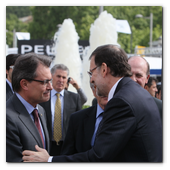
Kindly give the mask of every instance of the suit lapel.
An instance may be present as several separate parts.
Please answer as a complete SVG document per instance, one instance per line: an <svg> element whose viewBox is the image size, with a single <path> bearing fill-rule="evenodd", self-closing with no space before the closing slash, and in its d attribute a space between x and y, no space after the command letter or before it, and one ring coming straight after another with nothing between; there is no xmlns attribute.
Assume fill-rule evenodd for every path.
<svg viewBox="0 0 170 170"><path fill-rule="evenodd" d="M91 148L91 140L94 132L96 117L97 105L93 107L92 106L91 110L88 111L87 116L84 120L84 132L83 139L84 137L83 143L83 147L85 150L89 150L87 149Z"/></svg>
<svg viewBox="0 0 170 170"><path fill-rule="evenodd" d="M35 139L36 140L38 145L41 147L43 147L43 146L40 135L34 123L29 114L24 106L17 97L16 95L11 96L14 98L13 103L14 101L14 106L16 110L19 114L19 118L21 121L32 135Z"/></svg>

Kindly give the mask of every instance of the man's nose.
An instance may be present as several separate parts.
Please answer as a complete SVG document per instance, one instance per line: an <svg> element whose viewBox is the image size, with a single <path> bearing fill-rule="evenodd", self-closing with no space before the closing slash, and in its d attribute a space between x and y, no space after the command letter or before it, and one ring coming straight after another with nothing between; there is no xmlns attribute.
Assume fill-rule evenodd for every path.
<svg viewBox="0 0 170 170"><path fill-rule="evenodd" d="M47 86L47 89L52 90L53 89L52 82L49 82Z"/></svg>

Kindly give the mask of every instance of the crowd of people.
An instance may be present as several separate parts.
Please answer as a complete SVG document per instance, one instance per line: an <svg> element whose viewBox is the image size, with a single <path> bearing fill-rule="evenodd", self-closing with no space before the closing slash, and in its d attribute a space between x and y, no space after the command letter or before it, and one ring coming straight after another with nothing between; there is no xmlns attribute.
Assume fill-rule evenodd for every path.
<svg viewBox="0 0 170 170"><path fill-rule="evenodd" d="M150 76L150 69L149 64L143 57L135 56L128 58L124 50L115 45L109 44L97 47L90 56L89 84L94 95L91 107L82 110L83 104L87 102L88 97L78 84L75 79L69 76L69 70L67 66L63 64L56 64L50 69L51 59L44 55L40 55L33 53L29 53L21 55L11 54L6 57L6 161L9 162L162 162L162 104L161 85L157 86L157 79ZM77 94L68 90L69 84L76 88Z"/></svg>

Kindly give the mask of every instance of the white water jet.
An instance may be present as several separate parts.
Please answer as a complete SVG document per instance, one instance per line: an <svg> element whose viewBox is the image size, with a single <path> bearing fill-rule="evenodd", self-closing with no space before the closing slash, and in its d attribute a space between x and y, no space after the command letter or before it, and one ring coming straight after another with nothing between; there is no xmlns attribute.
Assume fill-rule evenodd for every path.
<svg viewBox="0 0 170 170"><path fill-rule="evenodd" d="M61 63L65 65L69 68L70 74L68 75L77 81L77 82L80 86L82 85L81 80L82 67L82 63L80 58L79 49L78 43L79 37L76 31L75 26L73 23L74 22L70 19L65 19L62 24L59 30L55 35L57 35L57 39L54 35L55 40L56 38L54 50L55 52L55 58L52 64L54 65L57 64L61 64ZM77 92L75 88L71 85L69 85L69 91Z"/></svg>
<svg viewBox="0 0 170 170"><path fill-rule="evenodd" d="M88 97L88 101L84 104L89 105L91 105L94 97L91 89L89 83L90 80L88 75L87 73L88 69L89 71L90 65L89 57L94 50L99 46L106 44L110 44L119 45L117 42L118 36L116 29L116 19L110 14L106 12L108 11L103 11L99 16L94 22L91 26L90 31L90 36L89 40L90 46L88 51L86 55L84 56L83 61L83 78L82 85L83 89Z"/></svg>

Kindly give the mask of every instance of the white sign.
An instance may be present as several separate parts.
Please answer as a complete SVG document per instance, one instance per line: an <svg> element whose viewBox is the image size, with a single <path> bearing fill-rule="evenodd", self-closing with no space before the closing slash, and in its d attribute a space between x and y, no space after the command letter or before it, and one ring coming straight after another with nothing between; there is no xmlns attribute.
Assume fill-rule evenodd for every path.
<svg viewBox="0 0 170 170"><path fill-rule="evenodd" d="M116 20L116 28L117 32L128 34L131 34L131 29L129 24L127 20Z"/></svg>

